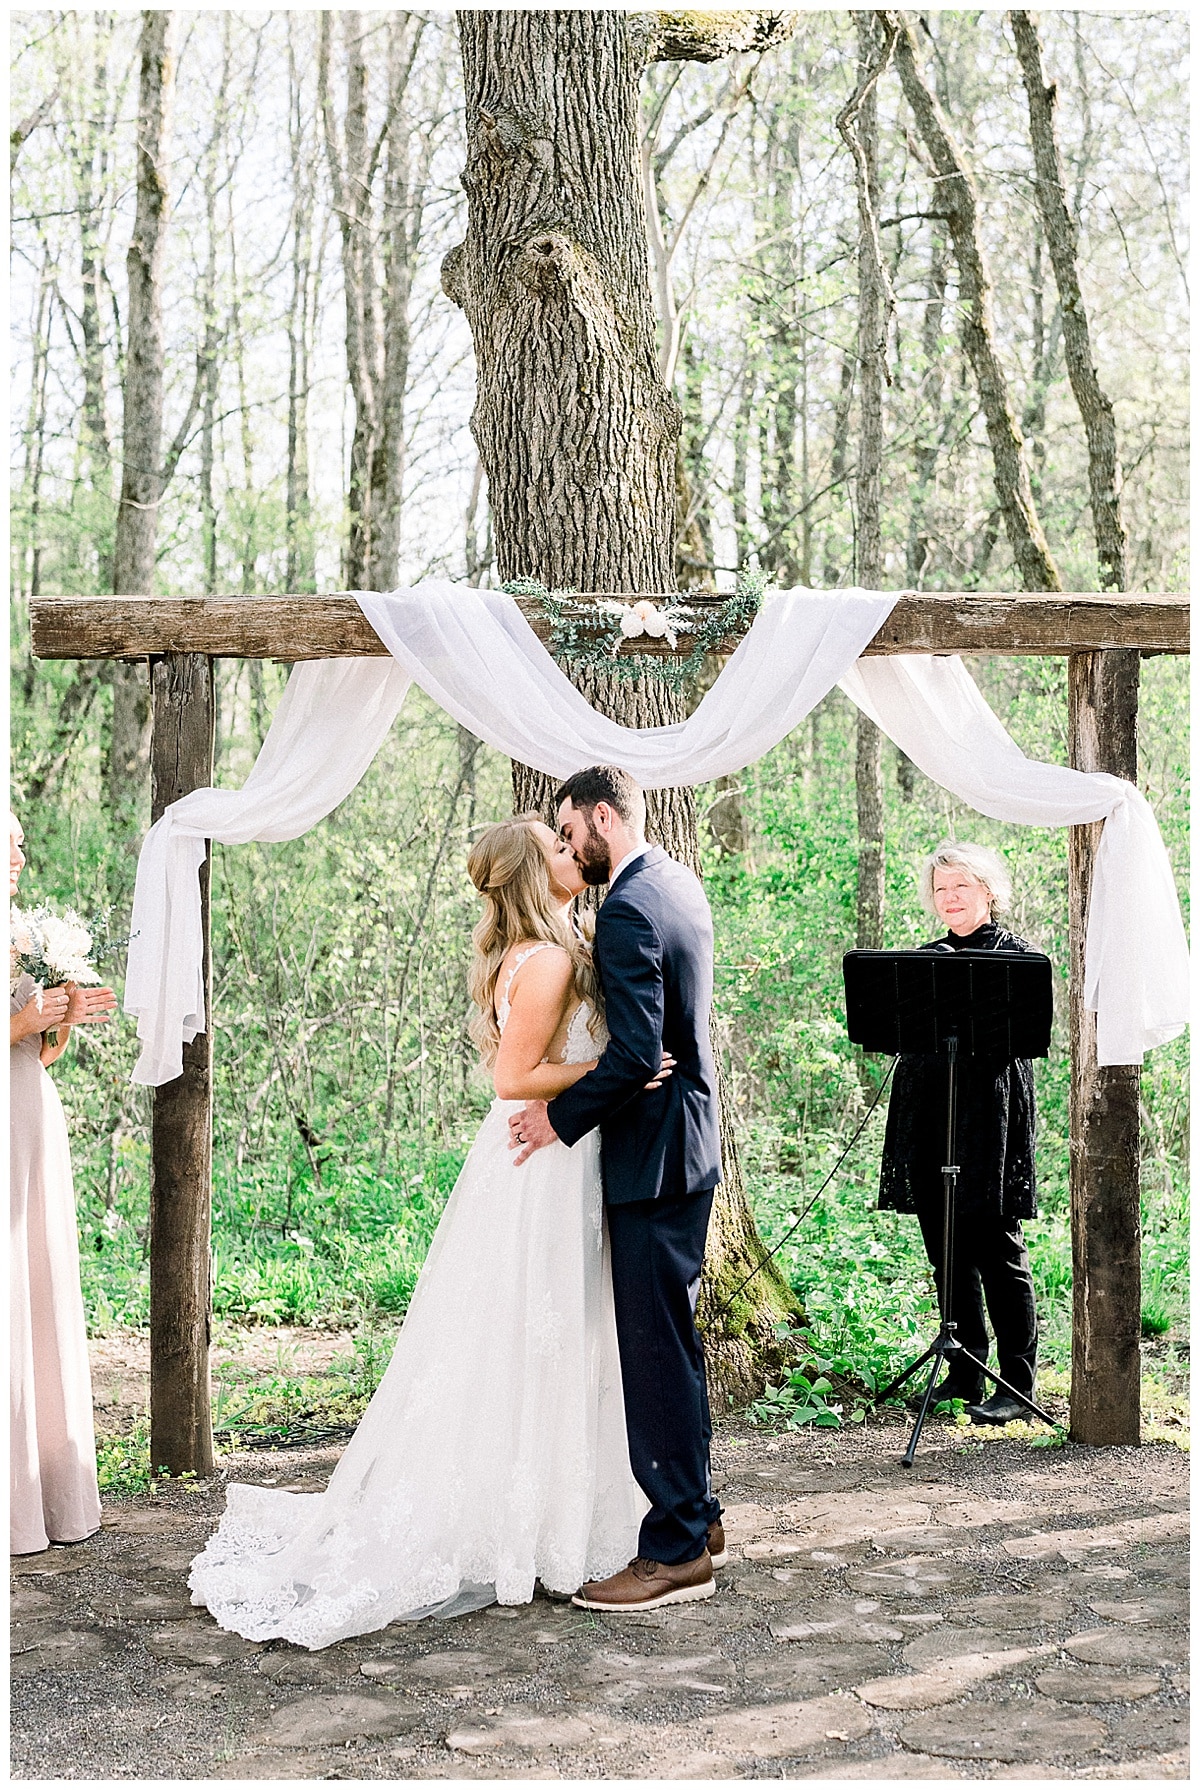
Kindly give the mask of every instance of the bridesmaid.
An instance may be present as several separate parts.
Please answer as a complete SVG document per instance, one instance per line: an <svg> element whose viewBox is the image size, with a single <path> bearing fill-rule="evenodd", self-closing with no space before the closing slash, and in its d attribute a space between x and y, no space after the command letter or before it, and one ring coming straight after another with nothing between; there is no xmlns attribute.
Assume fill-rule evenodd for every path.
<svg viewBox="0 0 1200 1790"><path fill-rule="evenodd" d="M15 1554L40 1553L52 1542L78 1542L97 1530L100 1520L87 1337L80 1284L74 1196L67 1130L61 1102L45 1067L61 1056L73 1025L106 1022L117 1005L112 990L66 985L41 991L28 975L22 975L11 994L10 1034L11 1192L10 1271L10 1318L11 1324L10 1551ZM10 898L15 897L25 861L20 823L10 813ZM58 1042L52 1046L44 1034L56 1028Z"/></svg>

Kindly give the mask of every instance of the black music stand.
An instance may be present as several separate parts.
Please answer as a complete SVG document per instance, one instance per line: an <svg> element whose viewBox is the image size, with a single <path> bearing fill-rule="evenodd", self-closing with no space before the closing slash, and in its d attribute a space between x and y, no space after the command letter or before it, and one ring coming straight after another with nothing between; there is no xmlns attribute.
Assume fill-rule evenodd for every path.
<svg viewBox="0 0 1200 1790"><path fill-rule="evenodd" d="M876 1396L875 1404L883 1402L931 1360L932 1370L902 1464L911 1467L943 1361L966 1360L1048 1425L1055 1420L963 1347L950 1316L957 1180L956 1145L957 1061L965 1056L1034 1057L1048 1054L1052 1016L1052 966L1042 953L957 950L947 946L940 950L882 951L854 950L842 958L849 1038L868 1052L935 1054L946 1060L946 1148L943 1169L943 1241L938 1333L930 1347Z"/></svg>

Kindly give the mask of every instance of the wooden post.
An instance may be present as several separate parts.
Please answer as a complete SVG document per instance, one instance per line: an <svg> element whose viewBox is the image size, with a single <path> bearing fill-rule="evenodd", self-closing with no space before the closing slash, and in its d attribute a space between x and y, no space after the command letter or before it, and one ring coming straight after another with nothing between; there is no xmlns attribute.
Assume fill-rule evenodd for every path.
<svg viewBox="0 0 1200 1790"><path fill-rule="evenodd" d="M1074 1441L1094 1445L1138 1444L1140 1437L1140 1346L1141 1324L1139 1131L1140 1070L1136 1067L1097 1067L1095 1014L1084 1010L1084 947L1092 873L1102 822L1071 828L1069 848L1071 1095L1070 1147L1073 1277L1071 1436ZM1083 771L1104 771L1136 781L1139 654L1126 649L1071 654L1068 660L1070 764Z"/></svg>
<svg viewBox="0 0 1200 1790"><path fill-rule="evenodd" d="M210 1477L214 1469L209 1376L212 1098L211 969L209 881L211 846L200 873L203 935L206 1029L184 1048L182 1076L154 1089L151 1143L150 1244L151 1462L154 1471ZM212 781L215 721L213 659L201 654L172 653L151 660L153 727L151 752L153 821L171 802Z"/></svg>

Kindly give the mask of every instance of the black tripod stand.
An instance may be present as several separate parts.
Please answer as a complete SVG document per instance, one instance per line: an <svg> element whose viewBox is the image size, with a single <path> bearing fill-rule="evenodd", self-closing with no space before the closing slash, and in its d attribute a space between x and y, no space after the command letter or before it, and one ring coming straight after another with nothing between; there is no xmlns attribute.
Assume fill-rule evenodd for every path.
<svg viewBox="0 0 1200 1790"><path fill-rule="evenodd" d="M926 1351L875 1397L882 1404L931 1361L932 1368L902 1463L911 1468L943 1364L969 1364L1048 1425L1055 1420L966 1349L957 1337L951 1311L957 1183L957 1076L959 1056L984 1053L1028 1057L1047 1054L1052 1010L1050 961L1039 953L947 952L851 952L843 959L849 1036L868 1051L935 1051L946 1059L946 1140L943 1170L943 1220L938 1333Z"/></svg>

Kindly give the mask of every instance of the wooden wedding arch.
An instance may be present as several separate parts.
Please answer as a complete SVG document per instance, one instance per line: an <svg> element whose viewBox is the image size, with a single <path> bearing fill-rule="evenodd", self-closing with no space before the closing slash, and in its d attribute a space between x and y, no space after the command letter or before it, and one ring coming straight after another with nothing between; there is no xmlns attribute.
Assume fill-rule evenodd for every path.
<svg viewBox="0 0 1200 1790"><path fill-rule="evenodd" d="M1140 1315L1139 1070L1096 1066L1095 1018L1083 1008L1083 951L1093 863L1102 822L1071 828L1069 859L1071 1108L1071 1213L1074 1268L1071 1435L1082 1444L1131 1444L1140 1437ZM46 597L32 600L33 652L40 659L148 659L152 689L151 800L153 820L172 802L213 780L215 657L297 660L385 655L386 650L351 595L249 597ZM905 593L865 652L1064 655L1068 658L1069 757L1072 767L1137 779L1137 716L1128 656L1189 651L1189 599L1177 595ZM150 1223L151 1453L155 1469L206 1476L214 1470L209 1365L213 1048L211 1025L184 1049L182 1076L153 1090ZM201 872L207 1014L211 1014L209 860ZM622 647L623 652L667 654L671 648L643 637ZM550 631L536 600L521 605L544 641ZM632 602L646 593L607 593Z"/></svg>

